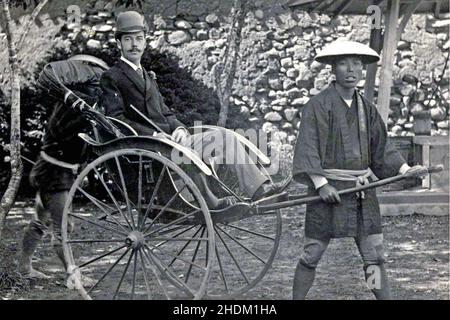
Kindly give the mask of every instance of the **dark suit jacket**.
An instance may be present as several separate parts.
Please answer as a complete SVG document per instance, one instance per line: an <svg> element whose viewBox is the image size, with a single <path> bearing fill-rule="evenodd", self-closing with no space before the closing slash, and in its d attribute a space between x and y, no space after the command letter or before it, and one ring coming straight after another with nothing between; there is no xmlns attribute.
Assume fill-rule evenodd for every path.
<svg viewBox="0 0 450 320"><path fill-rule="evenodd" d="M164 131L170 134L179 126L185 126L179 121L178 121L173 113L164 102L163 98L159 91L156 80L152 77L144 70L145 81L130 65L120 60L113 67L103 73L100 82L102 93L99 104L104 108L106 115L119 119L129 124L137 131L139 135L152 135L156 130L135 111L129 106L131 104L153 121Z"/></svg>

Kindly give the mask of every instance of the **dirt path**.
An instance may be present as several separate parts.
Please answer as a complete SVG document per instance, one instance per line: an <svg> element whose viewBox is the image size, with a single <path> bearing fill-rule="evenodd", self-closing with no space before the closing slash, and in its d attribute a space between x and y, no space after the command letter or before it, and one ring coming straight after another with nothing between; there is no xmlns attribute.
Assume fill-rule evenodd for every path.
<svg viewBox="0 0 450 320"><path fill-rule="evenodd" d="M449 217L435 217L418 215L399 217L384 217L385 248L388 274L390 278L393 297L397 299L449 299ZM365 285L361 259L353 239L333 239L317 270L316 280L308 295L308 299L373 299L372 295ZM290 299L293 275L302 244L304 215L296 215L294 208L283 212L283 235L279 252L271 269L257 288L248 294L248 298Z"/></svg>
<svg viewBox="0 0 450 320"><path fill-rule="evenodd" d="M384 217L385 247L388 273L390 277L393 296L397 299L449 299L449 216L437 217L418 215L398 217ZM308 296L308 299L373 299L363 280L362 262L353 239L340 239L332 241L318 269L316 281ZM303 234L304 208L292 208L283 211L283 229L280 247L272 267L260 283L241 298L248 299L290 299L293 274L301 248ZM0 299L80 299L77 292L64 288L64 274L60 263L52 252L50 238L47 236L39 247L34 264L39 270L45 270L53 279L30 282L28 289L18 292L0 291ZM17 259L23 228L31 217L33 210L28 203L18 203L8 217L4 232L6 251L10 257L3 255L0 267L5 267L6 261Z"/></svg>

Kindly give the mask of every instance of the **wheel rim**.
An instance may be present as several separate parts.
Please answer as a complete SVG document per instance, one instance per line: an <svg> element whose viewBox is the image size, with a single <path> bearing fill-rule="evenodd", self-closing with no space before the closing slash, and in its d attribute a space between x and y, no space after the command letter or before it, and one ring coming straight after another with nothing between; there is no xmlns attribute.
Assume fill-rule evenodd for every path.
<svg viewBox="0 0 450 320"><path fill-rule="evenodd" d="M213 262L214 238L213 226L207 206L198 189L184 171L172 162L154 152L136 149L126 149L107 153L90 163L77 178L69 193L69 197L64 210L62 230L64 252L71 278L83 297L87 299L200 299L205 293ZM83 182L93 171L104 191L104 199L86 191ZM180 192L188 192L199 209L195 210L188 206L181 206ZM184 183L178 191L169 190L165 176L170 173L180 183ZM74 230L70 234L68 230L71 222L75 222ZM160 174L149 177L155 171Z"/></svg>

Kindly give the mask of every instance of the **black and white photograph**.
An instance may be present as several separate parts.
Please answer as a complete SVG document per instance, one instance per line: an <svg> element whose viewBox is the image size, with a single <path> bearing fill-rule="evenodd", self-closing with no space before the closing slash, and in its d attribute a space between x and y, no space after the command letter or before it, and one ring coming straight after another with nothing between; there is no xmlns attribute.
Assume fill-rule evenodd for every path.
<svg viewBox="0 0 450 320"><path fill-rule="evenodd" d="M0 0L0 304L16 301L151 300L152 306L170 319L184 319L243 317L279 318L285 307L303 306L299 300L450 300L449 200L450 126L450 14L447 0Z"/></svg>

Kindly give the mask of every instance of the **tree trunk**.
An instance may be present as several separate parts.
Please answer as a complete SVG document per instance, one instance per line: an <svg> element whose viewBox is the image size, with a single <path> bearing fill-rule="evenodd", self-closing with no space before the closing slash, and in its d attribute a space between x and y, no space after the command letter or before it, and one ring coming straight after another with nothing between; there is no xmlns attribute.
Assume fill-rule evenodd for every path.
<svg viewBox="0 0 450 320"><path fill-rule="evenodd" d="M7 188L0 202L0 240L1 238L5 218L14 203L20 184L23 168L20 156L20 72L17 58L17 54L13 37L12 26L12 21L10 13L8 0L3 0L3 13L6 24L5 31L7 38L9 57L9 62L11 70L11 120L10 131L10 148L11 178Z"/></svg>
<svg viewBox="0 0 450 320"><path fill-rule="evenodd" d="M227 47L222 57L222 61L217 64L216 65L213 71L214 81L220 104L220 109L218 121L218 126L225 127L228 117L230 98L232 92L232 88L235 76L236 68L242 35L242 31L246 10L247 0L235 0L232 10L232 19L230 31L227 40Z"/></svg>

